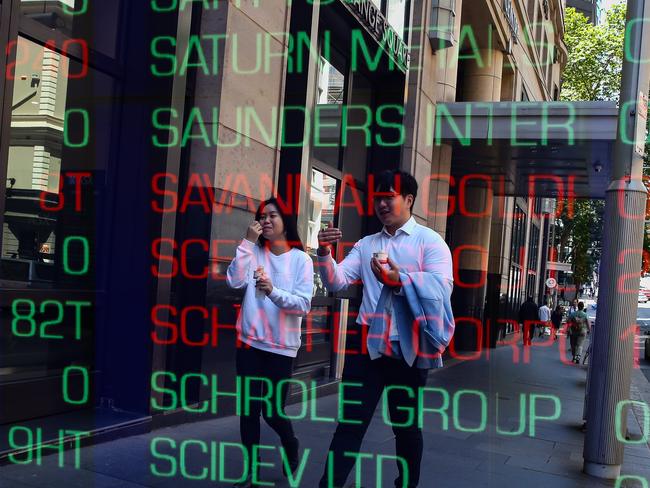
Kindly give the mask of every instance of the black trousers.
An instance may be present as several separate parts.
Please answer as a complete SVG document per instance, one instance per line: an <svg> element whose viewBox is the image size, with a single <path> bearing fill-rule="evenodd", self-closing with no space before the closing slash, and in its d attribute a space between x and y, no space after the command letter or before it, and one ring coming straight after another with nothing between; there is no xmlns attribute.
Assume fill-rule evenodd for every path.
<svg viewBox="0 0 650 488"><path fill-rule="evenodd" d="M528 345L532 344L532 340L534 337L537 323L530 321L525 321L523 325L523 337L524 345L528 344Z"/></svg>
<svg viewBox="0 0 650 488"><path fill-rule="evenodd" d="M345 401L340 417L346 420L359 420L359 424L339 422L329 449L332 455L333 469L326 467L319 487L342 487L354 465L356 458L345 453L358 453L378 403L385 388L391 386L402 386L407 388L390 389L387 400L393 433L396 439L396 455L406 461L406 473L402 462L397 462L399 477L394 481L397 487L407 486L411 488L418 486L423 447L422 432L418 425L417 414L410 422L408 409L417 413L418 389L427 383L428 370L411 367L403 360L384 357L371 361L368 356L349 356L346 360L346 365L343 377L345 383L361 383L362 387L348 387L344 389ZM328 471L333 470L333 479L329 480ZM403 485L404 478L408 481Z"/></svg>
<svg viewBox="0 0 650 488"><path fill-rule="evenodd" d="M242 443L246 448L252 463L252 445L259 445L260 439L260 412L264 418L266 422L279 436L283 447L288 450L294 449L297 444L291 421L277 414L276 399L278 382L291 377L294 358L243 346L237 350L236 361L237 374L242 378L242 394L243 400L240 415L240 431ZM267 404L261 400L255 400L249 401L250 408L247 416L245 409L245 377L250 378L249 383L248 395L252 397L263 397L267 395L270 386L265 379L269 380L272 387L270 403L273 407L268 413ZM288 388L284 387L282 391L281 407L283 414L286 403Z"/></svg>

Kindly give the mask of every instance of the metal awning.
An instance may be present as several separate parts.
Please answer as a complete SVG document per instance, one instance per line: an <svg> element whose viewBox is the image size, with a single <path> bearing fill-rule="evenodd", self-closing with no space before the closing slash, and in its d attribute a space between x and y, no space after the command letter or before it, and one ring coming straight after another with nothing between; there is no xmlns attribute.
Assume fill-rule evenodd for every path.
<svg viewBox="0 0 650 488"><path fill-rule="evenodd" d="M474 174L492 175L495 194L516 195L530 195L530 184L534 186L536 196L559 197L571 194L577 198L603 198L610 179L614 145L617 131L618 109L614 102L455 102L437 104L433 144L451 144L453 148L451 172L455 179Z"/></svg>

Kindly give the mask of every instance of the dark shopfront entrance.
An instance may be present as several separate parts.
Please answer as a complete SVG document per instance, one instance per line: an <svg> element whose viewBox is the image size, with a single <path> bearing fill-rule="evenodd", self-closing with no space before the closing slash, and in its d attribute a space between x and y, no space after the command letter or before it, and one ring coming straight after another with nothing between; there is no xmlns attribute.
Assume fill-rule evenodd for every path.
<svg viewBox="0 0 650 488"><path fill-rule="evenodd" d="M151 343L151 312L154 304L216 306L223 323L234 324L239 298L194 281L153 277L151 243L156 238L211 237L210 221L203 216L152 213L151 175L168 170L179 175L179 187L187 177L189 152L152 146L151 112L156 108L178 104L179 114L192 99L193 77L153 77L149 70L151 39L158 35L177 36L178 25L186 26L185 37L199 29L198 3L183 12L156 14L154 22L141 22L153 16L148 2L79 2L87 9L70 13L63 5L15 0L0 0L0 38L9 48L0 61L0 70L11 74L0 79L0 179L7 181L0 191L0 214L3 226L0 260L0 314L4 324L0 332L0 453L9 449L8 432L15 425L42 430L43 440L56 440L60 429L110 433L116 429L146 430L152 427L151 388L151 371L218 373L227 379L234 376L235 331L226 330L219 348L159 347ZM400 146L365 145L354 133L343 146L340 126L323 136L338 148L285 148L281 155L281 173L308 173L312 190L305 200L323 205L307 205L301 212L301 233L308 246L320 225L332 219L344 230L345 240L353 242L377 227L376 220L346 206L336 215L332 210L332 196L351 201L346 188L353 184L365 199L367 173L399 166ZM328 106L320 112L336 126L345 106L366 105L373 110L382 105L403 105L405 73L389 69L385 54L375 69L350 68L350 30L364 28L341 3L320 11L319 37L329 29L333 45L309 83L306 75L287 76L285 105ZM309 330L306 324L296 370L299 376L330 381L340 363L332 356L333 312L349 310L347 322L352 328L361 293L356 288L334 295L317 286ZM395 141L395 129L372 125L371 132ZM303 6L296 6L290 28L301 29ZM188 402L204 400L205 388L187 392ZM401 123L400 112L386 110L383 120ZM172 415L154 415L158 423L183 420ZM194 264L204 266L208 256L196 255ZM378 47L364 30L367 46ZM301 130L300 121L285 121ZM216 262L221 273L227 263ZM224 408L219 415L232 413L232 409Z"/></svg>
<svg viewBox="0 0 650 488"><path fill-rule="evenodd" d="M175 33L178 14L162 16L145 28L140 20L151 14L149 4L134 2L76 2L77 11L67 7L71 2L32 2L17 0L0 0L0 40L7 48L0 59L0 179L6 182L0 189L1 248L0 255L0 453L12 446L8 434L13 426L29 428L35 437L38 428L43 441L62 437L58 430L108 431L116 426L139 426L149 415L149 377L153 360L147 323L157 283L151 278L150 235L161 235L161 217L151 214L148 190L155 161L166 161L166 155L143 143L150 140L148 122L152 108L170 102L171 82L167 79L155 79L144 69L151 37L163 33Z"/></svg>

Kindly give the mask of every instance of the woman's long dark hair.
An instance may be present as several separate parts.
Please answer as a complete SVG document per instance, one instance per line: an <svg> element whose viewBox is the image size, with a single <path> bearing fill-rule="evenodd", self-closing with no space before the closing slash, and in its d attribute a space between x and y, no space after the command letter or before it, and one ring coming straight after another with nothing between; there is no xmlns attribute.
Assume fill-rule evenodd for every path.
<svg viewBox="0 0 650 488"><path fill-rule="evenodd" d="M283 222L287 242L290 247L298 249L304 252L304 247L298 233L296 219L293 215L286 215L283 211L281 206L276 198L272 197L262 202L258 208L255 215L255 220L259 222L262 212L267 205L273 204L276 208ZM268 240L261 235L258 240L258 245L262 247L266 246Z"/></svg>

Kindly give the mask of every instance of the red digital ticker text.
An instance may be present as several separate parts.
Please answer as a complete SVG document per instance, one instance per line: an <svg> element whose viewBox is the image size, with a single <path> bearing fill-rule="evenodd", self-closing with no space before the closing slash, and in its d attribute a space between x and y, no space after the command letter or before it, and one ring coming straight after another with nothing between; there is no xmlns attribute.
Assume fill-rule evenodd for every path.
<svg viewBox="0 0 650 488"><path fill-rule="evenodd" d="M207 263L199 270L191 270L189 264L192 256L197 255L196 251L208 253L214 262L226 262L233 258L232 249L239 244L241 240L192 238L179 241L172 238L157 237L153 240L151 246L151 252L154 262L151 266L152 275L157 278L169 279L181 276L190 280L203 280L226 281L226 275L219 272L217 266L211 266ZM456 287L470 289L479 288L485 285L487 278L487 271L483 271L477 282L466 282L461 279L459 263L463 252L472 251L479 251L486 261L488 250L480 246L460 245L453 250L452 256L454 281ZM337 245L337 255L342 258L357 243L352 241L340 241ZM524 248L520 247L520 264L524 263ZM315 262L316 272L324 265L319 262ZM413 253L420 253L419 249L413 248ZM524 286L523 279L519 285ZM481 269L487 270L486 266Z"/></svg>
<svg viewBox="0 0 650 488"><path fill-rule="evenodd" d="M39 195L39 205L41 210L49 212L59 212L67 205L73 204L75 212L80 212L83 210L82 205L82 191L84 178L91 178L91 172L75 171L65 171L61 173L59 180L59 190L57 203L53 204L48 201L48 191L41 191ZM66 202L64 193L62 191L64 183L66 178L70 178L74 180L74 203Z"/></svg>
<svg viewBox="0 0 650 488"><path fill-rule="evenodd" d="M5 51L9 59L6 67L5 76L7 80L15 80L17 68L23 67L28 68L30 72L41 72L43 69L43 54L46 49L58 52L67 57L71 56L79 60L79 67L78 71L66 73L67 78L72 80L85 78L88 74L89 58L89 50L87 40L80 38L71 38L63 41L59 46L56 40L48 40L44 46L33 44L21 43L14 39L7 44ZM15 59L12 58L15 52Z"/></svg>
<svg viewBox="0 0 650 488"><path fill-rule="evenodd" d="M236 333L236 323L231 323L220 320L219 306L190 305L179 309L173 305L157 304L151 309L151 319L153 326L150 336L154 344L167 346L174 345L182 345L190 347L218 347L235 335L237 348L249 347ZM514 332L500 342L500 346L512 349L512 364L529 364L535 349L557 347L560 360L569 366L573 363L567 352L568 346L568 323L563 328L556 342L551 334L542 340L533 341L531 346L522 348L520 344L521 333L529 333L531 328L547 325L540 321L526 321L522 324L513 319L500 318L495 321L488 319L484 321L474 317L455 317L456 328L470 326L474 329L476 349L471 351L458 351L453 337L447 349L450 358L468 361L490 360L492 350L485 345L489 337L502 327L511 325ZM304 319L304 328L306 340L304 346L307 353L314 350L313 334L330 334L334 353L347 356L368 355L367 342L370 328L365 325L342 331L340 326L341 318L340 312L330 312L326 310L320 310L309 314ZM427 354L417 349L419 343L418 339L421 332L420 320L416 319L412 325L414 343L417 357L434 358L442 353ZM638 324L632 324L620 335L619 340L632 340L638 331ZM638 369L640 351L635 349L634 365ZM264 327L265 336L271 337L270 324ZM239 304L233 304L237 316L242 308ZM263 311L259 314L262 323L266 323ZM382 336L387 345L391 344L387 336ZM349 316L353 318L357 317L357 312L350 312ZM264 340L264 337L249 337L255 340ZM357 340L353 342L347 338L357 336ZM322 326L323 322L332 326ZM291 332L285 329L284 333ZM372 317L364 317L368 320Z"/></svg>
<svg viewBox="0 0 650 488"><path fill-rule="evenodd" d="M151 185L152 193L151 208L155 213L186 212L190 209L197 209L207 214L231 213L233 206L241 205L252 211L256 210L255 201L262 195L277 195L281 209L285 214L294 215L299 213L299 202L301 191L311 194L311 182L297 174L285 174L284 195L280 195L270 175L263 173L257 176L254 183L247 175L240 173L230 173L224 176L222 188L215 188L211 176L206 173L191 173L184 188L179 188L179 178L174 173L161 173L153 174ZM447 181L450 188L457 189L457 195L438 195L437 200L447 200L447 209L443 212L437 212L429 208L429 202L419 198L420 214L424 216L449 216L455 213L472 218L482 218L492 215L495 195L503 195L506 191L506 181L503 175L468 174L459 178L446 174L431 174L420 186L427 185L434 181ZM366 189L361 190L352 174L344 174L336 191L334 214L338 215L342 209L352 209L360 216L372 216L374 212L374 199L384 193L375 191L375 176L371 174L367 177ZM537 184L551 183L554 187L558 204L555 211L555 217L560 217L566 204L569 219L573 217L575 196L575 175L564 177L547 174L528 175L528 197L533 198L537 196ZM474 212L468 209L468 188L480 182L487 190L482 209ZM504 198L496 197L500 217L511 217L515 214L506 212ZM397 178L394 190L399 191L399 182ZM533 214L539 218L542 214Z"/></svg>

